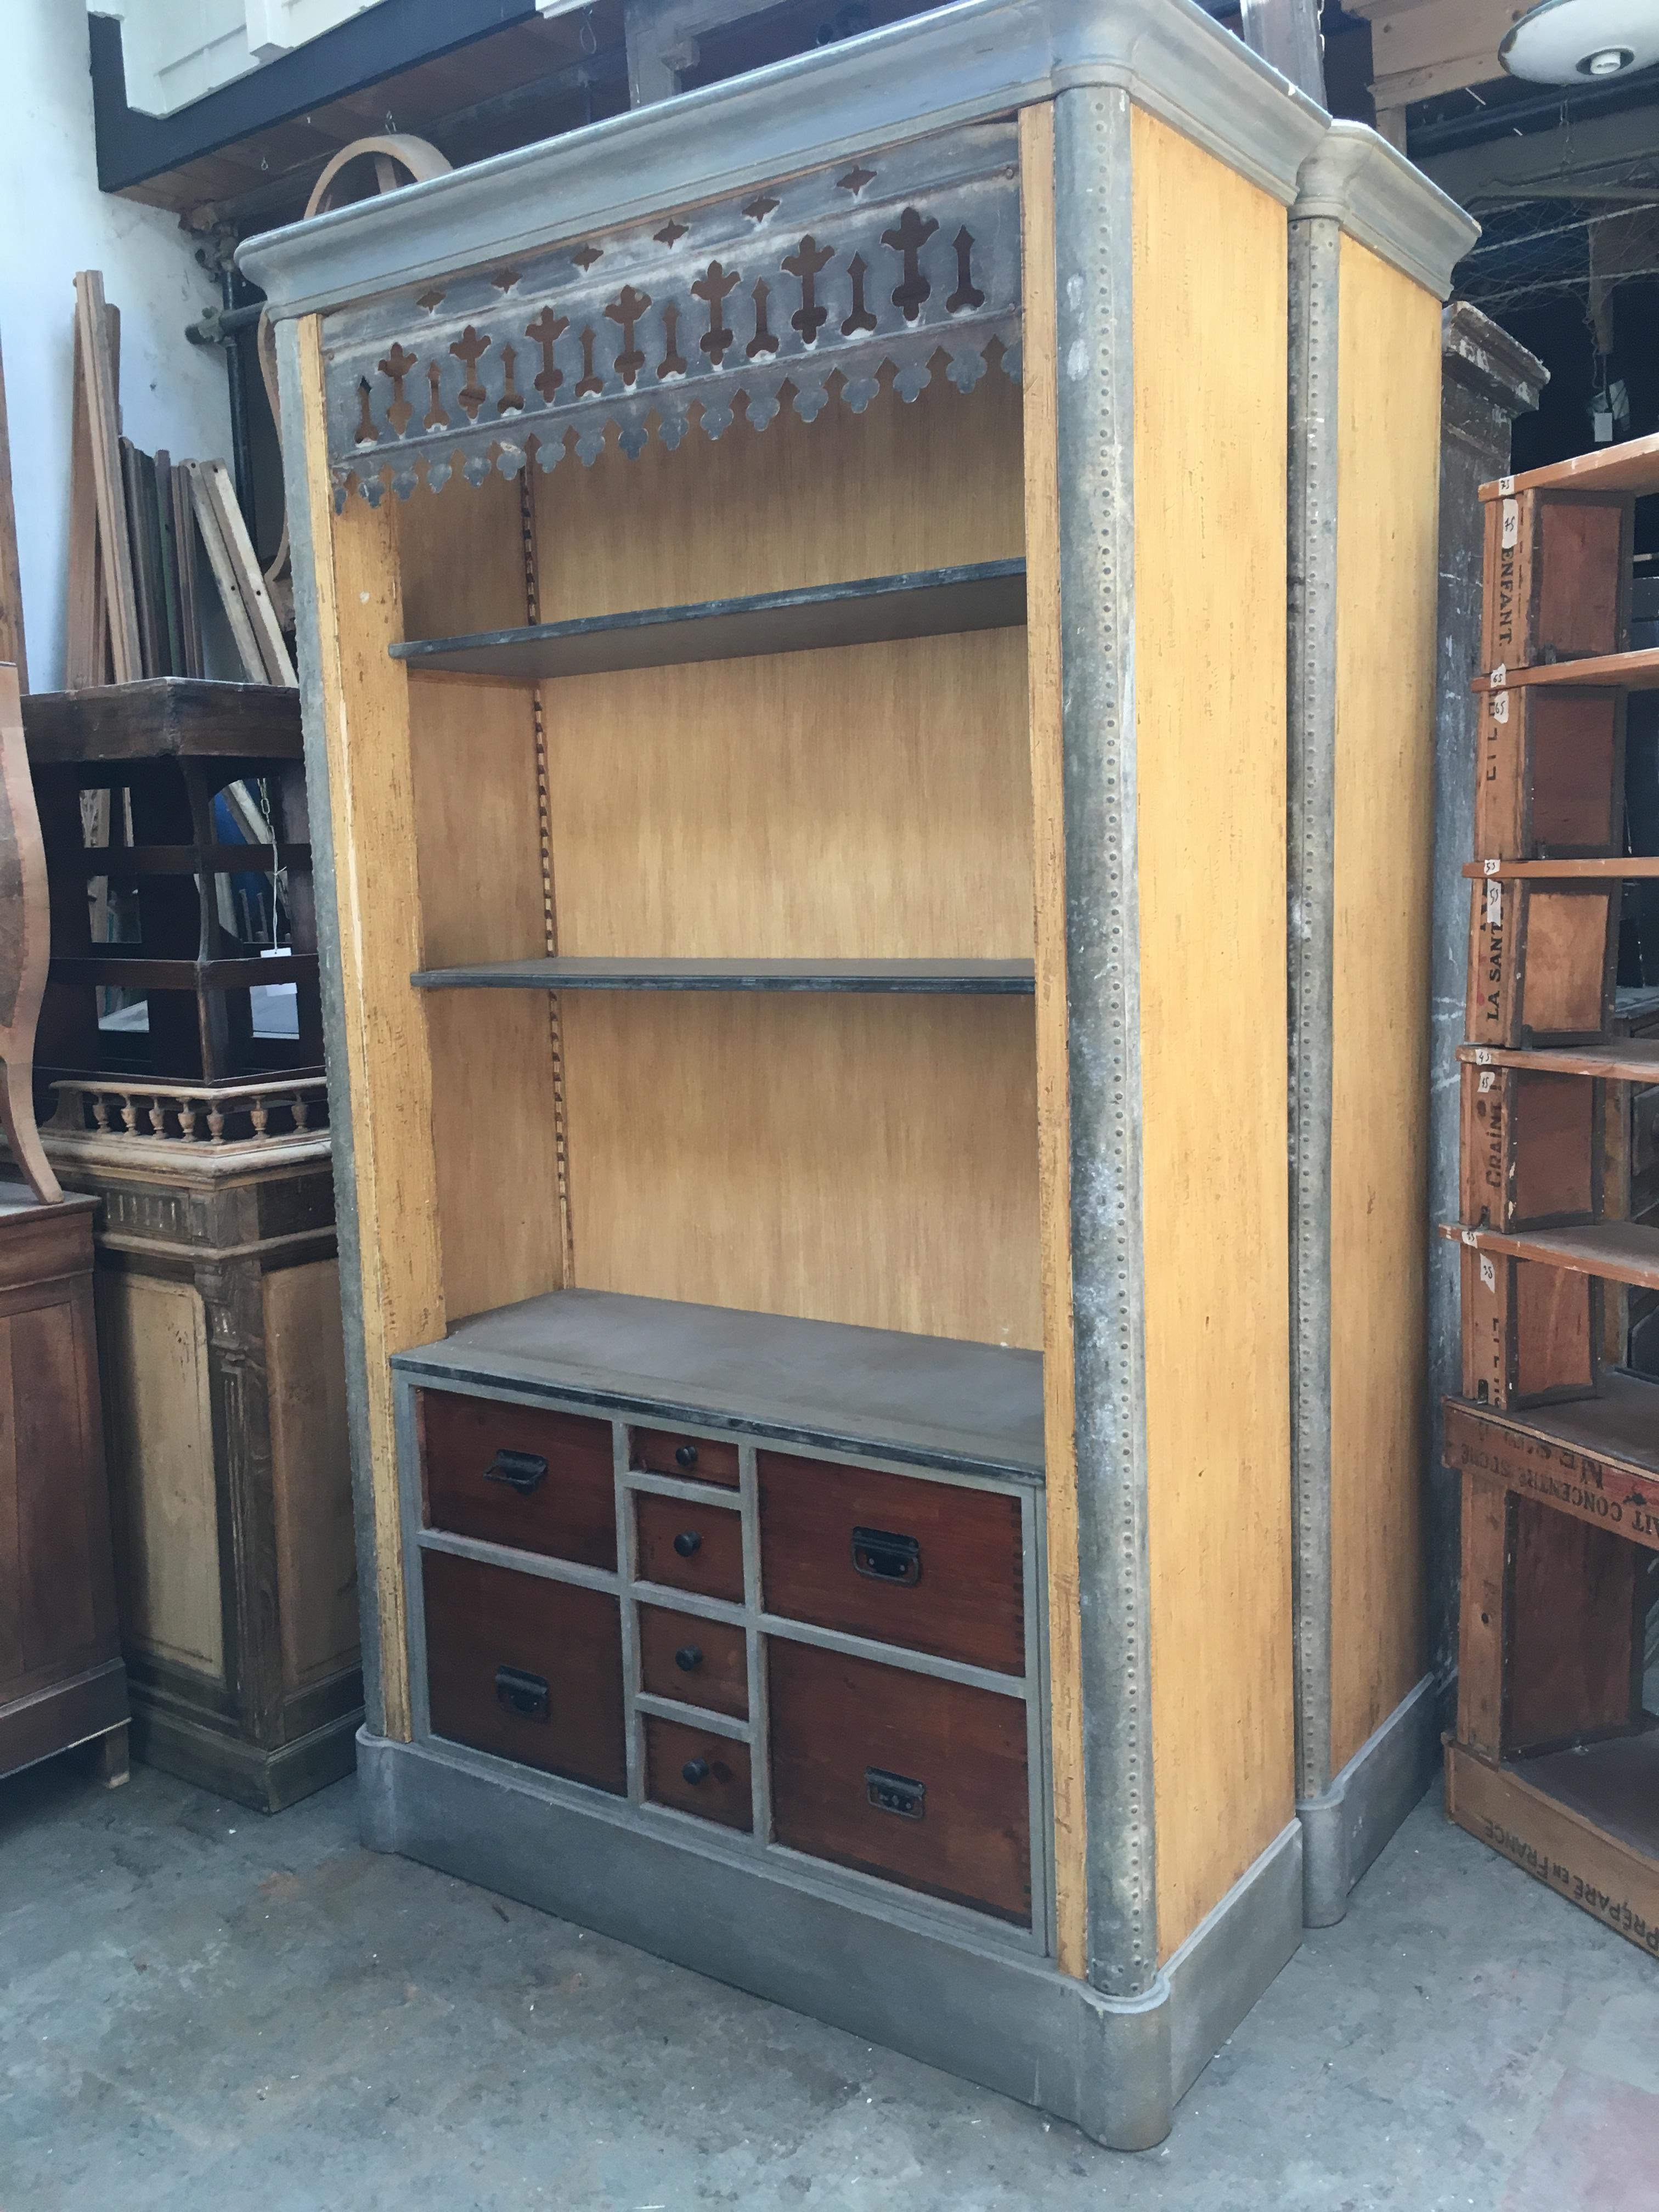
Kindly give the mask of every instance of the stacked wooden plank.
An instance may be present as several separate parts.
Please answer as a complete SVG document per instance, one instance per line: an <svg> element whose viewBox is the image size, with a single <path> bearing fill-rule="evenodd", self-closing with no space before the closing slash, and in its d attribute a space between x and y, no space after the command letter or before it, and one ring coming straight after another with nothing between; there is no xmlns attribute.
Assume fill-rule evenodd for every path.
<svg viewBox="0 0 1659 2212"><path fill-rule="evenodd" d="M76 278L75 381L70 483L70 579L66 681L70 688L169 676L199 678L210 673L203 627L209 591L223 611L236 672L246 682L295 685L295 668L226 466L221 459L173 461L166 451L145 453L119 431L119 313L106 303L99 271L84 271Z"/></svg>
<svg viewBox="0 0 1659 2212"><path fill-rule="evenodd" d="M1659 859L1626 853L1623 767L1628 692L1659 685L1659 654L1627 649L1634 500L1659 489L1659 437L1484 486L1486 551L1483 694L1462 1110L1462 1251L1463 1395L1446 1404L1446 1460L1462 1474L1462 1580L1458 1718L1448 1751L1448 1809L1463 1826L1650 1951L1659 1954L1659 1726L1644 1698L1645 1632L1659 1544L1659 1388L1626 1371L1608 1286L1659 1289L1659 1228L1624 1218L1624 1177L1607 1143L1632 1090L1659 1082L1659 1040L1619 1034L1613 992L1623 881L1659 874Z"/></svg>

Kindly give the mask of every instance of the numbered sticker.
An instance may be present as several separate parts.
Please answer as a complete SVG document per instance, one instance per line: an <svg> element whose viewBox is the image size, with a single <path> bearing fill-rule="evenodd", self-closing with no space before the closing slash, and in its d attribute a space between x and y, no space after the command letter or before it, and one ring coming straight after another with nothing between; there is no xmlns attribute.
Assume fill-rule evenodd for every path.
<svg viewBox="0 0 1659 2212"><path fill-rule="evenodd" d="M1487 1069L1480 1073L1478 1081L1478 1091L1481 1094L1488 1093L1496 1087L1496 1073Z"/></svg>
<svg viewBox="0 0 1659 2212"><path fill-rule="evenodd" d="M1484 1067L1492 1065L1492 1054L1490 1048L1476 1047L1473 1052L1474 1061L1476 1066Z"/></svg>
<svg viewBox="0 0 1659 2212"><path fill-rule="evenodd" d="M1499 690L1491 693L1491 719L1497 724L1506 724L1510 717L1510 696L1507 690Z"/></svg>
<svg viewBox="0 0 1659 2212"><path fill-rule="evenodd" d="M1503 502L1501 528L1501 544L1504 550L1513 550L1518 543L1519 529L1519 514L1518 501L1511 497L1505 497Z"/></svg>
<svg viewBox="0 0 1659 2212"><path fill-rule="evenodd" d="M1497 878L1488 878L1486 884L1486 921L1489 927L1497 927L1501 925L1502 913L1502 884Z"/></svg>
<svg viewBox="0 0 1659 2212"><path fill-rule="evenodd" d="M1488 878L1498 875L1501 870L1502 863L1501 859L1489 858L1483 861L1483 872Z"/></svg>
<svg viewBox="0 0 1659 2212"><path fill-rule="evenodd" d="M1501 477L1498 481L1498 490L1500 497L1508 498L1514 494L1515 477L1511 474Z"/></svg>
<svg viewBox="0 0 1659 2212"><path fill-rule="evenodd" d="M1490 686L1494 691L1503 689L1507 682L1507 664L1498 663L1490 671L1489 682Z"/></svg>
<svg viewBox="0 0 1659 2212"><path fill-rule="evenodd" d="M1465 1228L1461 1231L1462 1241L1463 1244L1472 1249L1476 1247L1478 1243L1477 1233L1472 1229Z"/></svg>
<svg viewBox="0 0 1659 2212"><path fill-rule="evenodd" d="M1480 1256L1480 1276L1483 1285L1488 1291L1496 1292L1497 1282L1495 1262L1492 1257L1484 1254Z"/></svg>

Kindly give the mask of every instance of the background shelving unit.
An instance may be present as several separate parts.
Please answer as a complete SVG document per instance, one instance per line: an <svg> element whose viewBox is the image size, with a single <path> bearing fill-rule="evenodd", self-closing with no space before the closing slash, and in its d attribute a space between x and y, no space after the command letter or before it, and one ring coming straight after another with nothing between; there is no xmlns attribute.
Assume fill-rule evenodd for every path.
<svg viewBox="0 0 1659 2212"><path fill-rule="evenodd" d="M1446 1462L1463 1472L1463 1567L1458 1721L1448 1753L1448 1805L1453 1817L1647 1948L1659 1948L1659 1699L1643 1680L1659 1537L1659 1387L1621 1370L1626 1350L1620 1286L1659 1288L1659 1227L1620 1217L1629 1174L1607 1142L1628 1151L1629 1113L1607 1103L1659 1073L1651 1040L1616 1034L1613 972L1621 882L1659 874L1659 862L1624 850L1624 695L1656 680L1656 655L1626 651L1632 509L1659 468L1659 441L1636 446L1482 488L1486 504L1486 641L1493 665L1475 686L1486 702L1472 908L1468 1044L1462 1048L1462 1221L1448 1230L1462 1242L1464 1397L1446 1402ZM1573 704L1546 715L1552 696Z"/></svg>

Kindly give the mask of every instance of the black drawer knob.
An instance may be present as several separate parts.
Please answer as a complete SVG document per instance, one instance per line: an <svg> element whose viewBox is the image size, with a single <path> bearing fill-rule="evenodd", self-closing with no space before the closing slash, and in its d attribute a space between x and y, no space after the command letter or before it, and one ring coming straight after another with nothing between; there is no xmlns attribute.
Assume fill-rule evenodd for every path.
<svg viewBox="0 0 1659 2212"><path fill-rule="evenodd" d="M700 1533L694 1530L685 1530L677 1534L672 1541L675 1553L684 1559L690 1559L701 1547L702 1540Z"/></svg>
<svg viewBox="0 0 1659 2212"><path fill-rule="evenodd" d="M503 1483L512 1487L521 1496L526 1496L536 1489L548 1474L548 1463L544 1456L526 1452L503 1449L498 1450L491 1464L485 1471L484 1480Z"/></svg>
<svg viewBox="0 0 1659 2212"><path fill-rule="evenodd" d="M550 1717L550 1694L547 1679L504 1665L497 1669L494 1682L498 1705L512 1717L545 1723Z"/></svg>
<svg viewBox="0 0 1659 2212"><path fill-rule="evenodd" d="M852 1559L856 1572L866 1577L907 1586L917 1585L922 1577L919 1540L914 1537L859 1526L852 1531L851 1543Z"/></svg>
<svg viewBox="0 0 1659 2212"><path fill-rule="evenodd" d="M675 1654L675 1664L680 1671L689 1674L696 1670L702 1662L703 1655L700 1647L690 1644L678 1649Z"/></svg>
<svg viewBox="0 0 1659 2212"><path fill-rule="evenodd" d="M696 1444L684 1442L677 1448L674 1455L677 1465L683 1469L689 1470L696 1468L698 1459L698 1452Z"/></svg>
<svg viewBox="0 0 1659 2212"><path fill-rule="evenodd" d="M702 1757L696 1757L684 1763L682 1768L682 1776L684 1782L690 1786L698 1786L708 1777L710 1771L709 1762Z"/></svg>

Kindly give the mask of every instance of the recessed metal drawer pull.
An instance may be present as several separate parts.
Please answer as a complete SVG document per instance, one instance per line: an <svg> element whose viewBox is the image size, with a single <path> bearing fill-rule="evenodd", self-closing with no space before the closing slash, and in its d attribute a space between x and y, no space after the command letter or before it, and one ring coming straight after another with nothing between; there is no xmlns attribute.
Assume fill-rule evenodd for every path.
<svg viewBox="0 0 1659 2212"><path fill-rule="evenodd" d="M498 1449L493 1462L485 1472L485 1480L504 1483L514 1488L521 1497L532 1493L546 1476L549 1466L544 1457L527 1452L507 1449Z"/></svg>
<svg viewBox="0 0 1659 2212"><path fill-rule="evenodd" d="M865 1778L868 1803L877 1809L911 1820L921 1820L925 1815L926 1787L922 1782L872 1767L866 1769Z"/></svg>
<svg viewBox="0 0 1659 2212"><path fill-rule="evenodd" d="M504 1665L497 1669L495 1680L496 1698L502 1710L515 1717L543 1723L550 1719L550 1694L547 1679Z"/></svg>
<svg viewBox="0 0 1659 2212"><path fill-rule="evenodd" d="M919 1540L912 1537L863 1527L854 1527L851 1536L852 1559L856 1571L862 1577L910 1586L917 1585L922 1575Z"/></svg>

